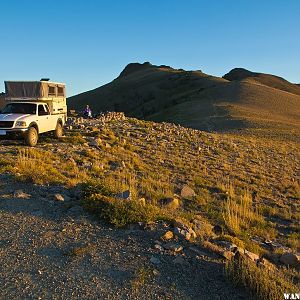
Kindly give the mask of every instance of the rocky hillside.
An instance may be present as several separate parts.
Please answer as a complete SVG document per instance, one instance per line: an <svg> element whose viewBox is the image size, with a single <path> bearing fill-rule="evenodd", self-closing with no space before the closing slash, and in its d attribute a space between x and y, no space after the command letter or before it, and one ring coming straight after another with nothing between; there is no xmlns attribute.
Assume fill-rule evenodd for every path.
<svg viewBox="0 0 300 300"><path fill-rule="evenodd" d="M122 113L108 113L94 119L70 118L66 127L66 136L57 142L50 136L43 136L36 148L25 148L19 140L0 140L0 171L1 175L0 198L0 242L2 295L6 298L47 298L51 295L58 298L83 299L116 297L120 299L195 299L202 294L204 298L233 299L257 299L281 299L283 291L297 292L300 278L299 232L300 208L299 163L300 159L299 144L293 141L284 142L234 134L212 134L168 123L157 123L124 117Z"/></svg>
<svg viewBox="0 0 300 300"><path fill-rule="evenodd" d="M231 71L222 78L208 75L200 71L187 71L180 69L174 69L168 66L156 66L149 63L132 63L127 66L115 80L101 87L69 98L68 103L70 109L82 110L86 104L90 104L95 112L110 110L119 111L124 111L126 115L150 120L171 122L198 129L212 131L244 129L273 130L280 131L284 135L286 131L292 130L299 131L300 125L300 87L276 76L251 72L244 69L235 69Z"/></svg>

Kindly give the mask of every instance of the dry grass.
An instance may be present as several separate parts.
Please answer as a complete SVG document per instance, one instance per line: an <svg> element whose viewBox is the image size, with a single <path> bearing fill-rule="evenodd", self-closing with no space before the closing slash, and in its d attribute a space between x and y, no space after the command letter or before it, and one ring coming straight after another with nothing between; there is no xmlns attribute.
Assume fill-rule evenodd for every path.
<svg viewBox="0 0 300 300"><path fill-rule="evenodd" d="M73 186L82 181L86 176L85 172L81 172L75 165L70 162L66 162L62 161L56 156L52 153L48 151L43 151L31 148L25 148L19 150L13 171L17 176L21 180L29 180L35 183L40 184L65 184L69 186Z"/></svg>
<svg viewBox="0 0 300 300"><path fill-rule="evenodd" d="M244 259L241 255L241 257L237 259L235 258L226 262L225 271L226 275L236 284L244 286L246 288L251 290L253 294L260 299L275 300L279 300L283 299L283 293L297 293L299 290L297 286L292 283L292 278L288 277L284 272L280 270L276 271L270 271L266 269L263 270L250 260Z"/></svg>
<svg viewBox="0 0 300 300"><path fill-rule="evenodd" d="M254 206L252 201L252 197L249 191L245 190L241 196L237 198L233 198L234 194L231 190L231 194L226 202L225 201L223 212L223 217L226 225L230 230L236 234L239 234L243 230L247 230L251 226L253 226L259 223L263 223L264 221L263 217L259 214L258 209Z"/></svg>

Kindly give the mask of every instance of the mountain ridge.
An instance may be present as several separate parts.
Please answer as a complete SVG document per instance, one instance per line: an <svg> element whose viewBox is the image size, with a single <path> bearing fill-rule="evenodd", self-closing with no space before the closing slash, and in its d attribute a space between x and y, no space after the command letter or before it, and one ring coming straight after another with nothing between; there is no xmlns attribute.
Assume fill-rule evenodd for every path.
<svg viewBox="0 0 300 300"><path fill-rule="evenodd" d="M222 77L206 74L199 70L193 71L186 71L182 69L175 69L169 66L163 65L159 66L146 62L142 64L138 63L128 64L116 79L109 83L90 91L68 98L68 104L71 109L82 110L88 103L97 112L109 110L114 111L122 111L129 116L150 120L171 122L198 129L212 131L236 130L248 128L257 128L278 127L275 123L284 128L294 127L299 128L300 124L300 86L275 75L254 72L241 68L233 69Z"/></svg>

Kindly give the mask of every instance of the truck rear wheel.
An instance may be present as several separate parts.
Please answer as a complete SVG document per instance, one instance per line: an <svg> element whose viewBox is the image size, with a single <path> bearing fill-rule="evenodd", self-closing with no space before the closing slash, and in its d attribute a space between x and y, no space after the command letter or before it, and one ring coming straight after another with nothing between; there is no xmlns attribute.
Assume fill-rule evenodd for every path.
<svg viewBox="0 0 300 300"><path fill-rule="evenodd" d="M58 139L62 137L63 135L63 128L61 124L61 123L58 122L56 126L56 128L54 132L54 137Z"/></svg>
<svg viewBox="0 0 300 300"><path fill-rule="evenodd" d="M36 128L32 127L30 127L26 133L25 136L25 141L26 145L30 146L31 147L37 146L36 145L38 141L38 133Z"/></svg>

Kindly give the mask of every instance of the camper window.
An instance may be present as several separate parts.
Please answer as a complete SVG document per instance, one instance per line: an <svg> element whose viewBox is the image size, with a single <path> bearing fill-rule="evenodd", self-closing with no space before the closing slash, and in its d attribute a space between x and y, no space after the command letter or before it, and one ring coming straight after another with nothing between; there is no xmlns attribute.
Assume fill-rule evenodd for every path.
<svg viewBox="0 0 300 300"><path fill-rule="evenodd" d="M58 96L64 96L64 88L63 87L59 87L58 85L58 94L57 92Z"/></svg>
<svg viewBox="0 0 300 300"><path fill-rule="evenodd" d="M55 96L56 95L55 91L55 87L53 86L48 86L48 95L51 96Z"/></svg>

